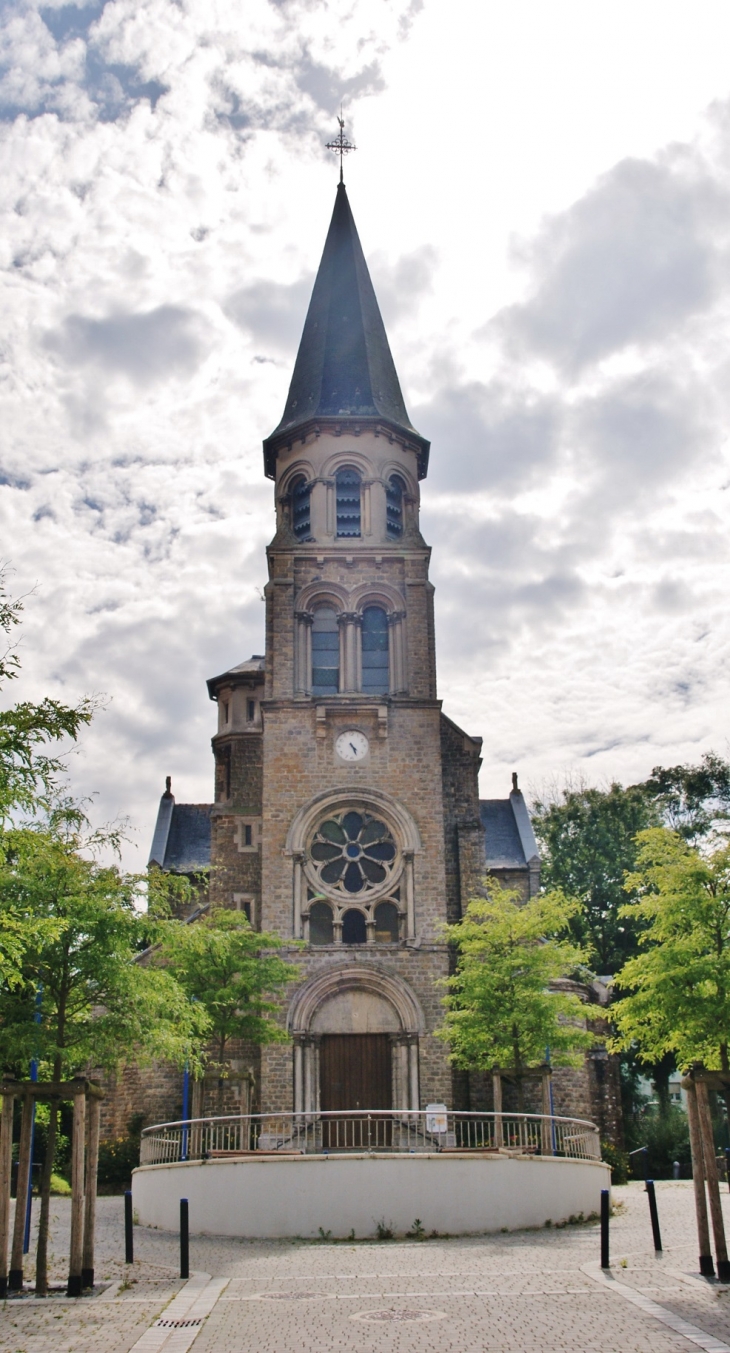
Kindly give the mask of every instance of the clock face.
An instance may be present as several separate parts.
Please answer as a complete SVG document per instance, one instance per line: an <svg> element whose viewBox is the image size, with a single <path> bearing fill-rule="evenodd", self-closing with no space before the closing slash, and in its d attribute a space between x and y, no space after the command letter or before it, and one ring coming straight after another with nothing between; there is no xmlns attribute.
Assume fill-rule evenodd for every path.
<svg viewBox="0 0 730 1353"><path fill-rule="evenodd" d="M348 762L359 762L367 755L369 748L368 738L361 732L356 730L347 730L339 735L335 744L335 749L341 760Z"/></svg>

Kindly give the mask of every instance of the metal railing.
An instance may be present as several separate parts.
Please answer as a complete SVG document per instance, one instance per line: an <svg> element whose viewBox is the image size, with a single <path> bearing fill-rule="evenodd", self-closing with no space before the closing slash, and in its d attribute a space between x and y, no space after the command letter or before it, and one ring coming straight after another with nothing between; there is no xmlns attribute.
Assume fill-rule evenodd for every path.
<svg viewBox="0 0 730 1353"><path fill-rule="evenodd" d="M600 1160L600 1138L595 1124L584 1120L552 1116L508 1113L449 1112L436 1119L425 1111L396 1110L374 1111L291 1113L227 1116L165 1123L143 1129L139 1164L145 1165L267 1152L302 1155L357 1152L393 1152L410 1153L444 1151L501 1152Z"/></svg>

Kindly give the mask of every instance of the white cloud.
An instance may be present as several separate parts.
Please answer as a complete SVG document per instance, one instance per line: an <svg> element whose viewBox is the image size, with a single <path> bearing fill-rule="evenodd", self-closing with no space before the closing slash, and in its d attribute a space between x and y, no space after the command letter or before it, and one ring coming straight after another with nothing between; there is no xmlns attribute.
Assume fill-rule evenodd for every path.
<svg viewBox="0 0 730 1353"><path fill-rule="evenodd" d="M645 53L637 79L624 69L627 115L614 116L615 64L628 59L617 29L606 90L583 89L594 138L535 139L536 103L543 100L546 126L575 124L575 52L543 87L537 55L525 47L525 6L485 5L467 50L473 5L359 0L336 12L322 0L247 0L245 14L230 0L122 0L77 5L10 0L0 18L0 400L0 554L13 560L18 590L38 584L28 603L23 655L27 694L106 692L110 700L71 765L79 792L99 791L99 815L130 814L140 833L136 862L143 862L165 774L183 799L210 797L212 713L204 678L262 648L266 541L273 535L273 486L263 478L261 441L280 418L309 292L328 224L337 166L323 149L342 96L360 151L351 170L351 197L412 416L434 447L423 493L423 532L434 545L440 684L448 712L485 738L485 791L506 791L512 765L532 780L582 761L593 774L641 775L658 761L686 758L727 738L725 582L728 553L727 387L727 89L714 54L720 37L694 28L676 115L668 66L651 68L651 17L637 16L635 53ZM668 52L680 52L684 14L663 4ZM550 19L564 37L584 20L568 0ZM676 141L680 122L698 130L697 139ZM606 2L602 32L621 22ZM479 78L489 37L490 82ZM696 112L720 100L701 128Z"/></svg>

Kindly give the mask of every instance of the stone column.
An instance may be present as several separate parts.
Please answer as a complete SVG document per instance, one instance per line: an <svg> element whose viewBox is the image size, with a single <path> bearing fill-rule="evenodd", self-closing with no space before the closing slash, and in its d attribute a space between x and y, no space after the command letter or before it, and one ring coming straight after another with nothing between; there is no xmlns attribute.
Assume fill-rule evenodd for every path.
<svg viewBox="0 0 730 1353"><path fill-rule="evenodd" d="M337 617L340 630L340 689L344 692L357 692L361 687L361 634L362 618L360 614L355 612L343 612Z"/></svg>
<svg viewBox="0 0 730 1353"><path fill-rule="evenodd" d="M303 1057L303 1082L304 1088L303 1101L303 1108L305 1113L318 1113L320 1109L319 1062L319 1047L320 1039L316 1036L302 1036L301 1041Z"/></svg>
<svg viewBox="0 0 730 1353"><path fill-rule="evenodd" d="M412 851L404 851L404 885L406 908L406 940L413 940L416 936L414 890L414 878L413 874L414 858Z"/></svg>
<svg viewBox="0 0 730 1353"><path fill-rule="evenodd" d="M409 1101L409 1108L416 1111L420 1109L419 1060L418 1035L408 1035L408 1042Z"/></svg>
<svg viewBox="0 0 730 1353"><path fill-rule="evenodd" d="M294 1065L294 1113L299 1114L304 1113L304 1051L302 1037L296 1034L293 1041Z"/></svg>
<svg viewBox="0 0 730 1353"><path fill-rule="evenodd" d="M313 619L313 613L305 611L296 611L294 615L295 623L295 654L294 691L295 695L311 695L312 675L312 642L311 638Z"/></svg>
<svg viewBox="0 0 730 1353"><path fill-rule="evenodd" d="M300 851L293 854L293 915L292 926L294 939L302 939L302 906L305 883L303 872L303 855Z"/></svg>
<svg viewBox="0 0 730 1353"><path fill-rule="evenodd" d="M366 480L362 480L361 515L361 535L364 537L372 535L372 497L371 493L372 485L372 481Z"/></svg>
<svg viewBox="0 0 730 1353"><path fill-rule="evenodd" d="M405 611L396 611L388 613L389 637L389 677L390 693L402 692L406 690L405 635L404 627Z"/></svg>
<svg viewBox="0 0 730 1353"><path fill-rule="evenodd" d="M327 502L328 490L327 481L319 478L311 480L310 501L310 528L311 534L315 541L322 541L324 537L332 534L328 527L328 506Z"/></svg>

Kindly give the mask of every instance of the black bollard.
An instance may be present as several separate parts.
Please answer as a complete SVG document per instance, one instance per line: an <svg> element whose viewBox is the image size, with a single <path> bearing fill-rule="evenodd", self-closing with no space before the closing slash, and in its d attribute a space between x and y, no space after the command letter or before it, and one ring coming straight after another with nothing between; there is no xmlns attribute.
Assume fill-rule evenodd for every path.
<svg viewBox="0 0 730 1353"><path fill-rule="evenodd" d="M189 1279L189 1206L187 1197L180 1199L180 1275L181 1279Z"/></svg>
<svg viewBox="0 0 730 1353"><path fill-rule="evenodd" d="M127 1190L124 1195L125 1242L125 1263L132 1264L134 1260L133 1233L133 1219L132 1196L131 1191Z"/></svg>
<svg viewBox="0 0 730 1353"><path fill-rule="evenodd" d="M601 1268L606 1269L610 1268L609 1249L609 1203L610 1195L609 1190L601 1190L601 1197L600 1221L601 1237Z"/></svg>
<svg viewBox="0 0 730 1353"><path fill-rule="evenodd" d="M662 1252L662 1246L657 1207L654 1180L646 1180L646 1191L648 1195L650 1214L655 1250L658 1254Z"/></svg>

